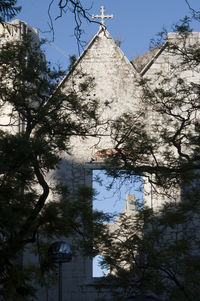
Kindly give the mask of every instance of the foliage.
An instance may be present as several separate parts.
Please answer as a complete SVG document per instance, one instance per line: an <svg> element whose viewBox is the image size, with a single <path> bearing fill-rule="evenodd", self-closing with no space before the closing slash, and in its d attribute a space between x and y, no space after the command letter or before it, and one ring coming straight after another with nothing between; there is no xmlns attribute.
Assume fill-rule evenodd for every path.
<svg viewBox="0 0 200 301"><path fill-rule="evenodd" d="M14 17L15 17L17 13L21 10L21 8L20 6L16 6L17 2L17 0L1 0L0 3L0 22L4 22L8 21Z"/></svg>
<svg viewBox="0 0 200 301"><path fill-rule="evenodd" d="M157 296L166 300L199 300L199 287L200 283L199 266L199 195L190 195L191 199L184 203L176 204L175 203L165 204L159 211L155 212L148 208L144 208L132 215L122 214L117 222L118 226L114 231L107 231L107 238L101 244L101 251L104 257L102 264L106 264L110 268L111 274L112 287L115 288L115 296L122 299L126 296L136 296L141 294Z"/></svg>
<svg viewBox="0 0 200 301"><path fill-rule="evenodd" d="M115 146L111 155L107 157L108 173L116 178L128 179L135 174L143 176L144 182L151 186L151 195L155 204L153 208L145 207L132 215L121 214L113 232L109 226L105 234L107 238L103 241L99 240L99 249L104 258L102 264L106 264L109 268L111 273L111 284L115 289L115 300L123 299L125 294L133 297L142 294L156 296L162 300L199 300L200 277L199 272L199 228L200 222L199 199L199 154L200 150L199 119L200 84L199 79L200 55L198 34L192 33L188 25L189 19L184 19L182 24L175 26L176 33L170 34L162 47L164 64L157 72L144 74L137 86L140 92L140 100L138 112L124 114L113 123L112 132L112 139Z"/></svg>
<svg viewBox="0 0 200 301"><path fill-rule="evenodd" d="M29 281L34 279L47 284L47 280L43 279L43 272L48 270L49 263L44 260L44 254L52 237L67 236L73 233L77 234L77 240L84 239L90 249L91 231L89 237L87 229L92 228L88 220L94 223L93 231L97 231L101 224L97 224L95 229L95 220L103 217L92 215L91 206L92 191L80 187L76 195L68 195L65 187L57 186L55 181L49 181L55 175L53 171L59 163L63 152L67 158L70 151L70 139L74 136L84 137L88 135L94 135L98 119L96 109L98 105L95 99L88 100L85 96L93 86L92 80L86 76L79 74L87 84L76 93L73 88L63 92L57 84L64 74L61 70L51 69L50 64L46 62L37 42L25 35L23 40L13 43L5 43L0 50L0 103L1 111L0 122L1 126L0 145L0 201L1 205L0 222L0 292L4 300L18 300L24 300L34 292ZM31 245L35 245L35 254L39 256L39 270L32 266L22 266L22 253L27 247L31 250ZM85 233L82 227L85 223Z"/></svg>
<svg viewBox="0 0 200 301"><path fill-rule="evenodd" d="M113 123L112 134L112 139L116 149L108 159L111 167L108 171L114 176L129 176L135 173L146 177L157 185L168 188L172 185L179 184L187 180L189 172L192 178L198 177L198 173L193 172L199 169L199 96L200 88L198 78L198 74L200 58L198 36L191 32L189 26L187 31L170 34L163 47L164 55L168 61L163 67L163 70L159 70L148 76L148 74L143 76L138 84L140 91L140 100L138 111L133 113L129 112L121 116Z"/></svg>

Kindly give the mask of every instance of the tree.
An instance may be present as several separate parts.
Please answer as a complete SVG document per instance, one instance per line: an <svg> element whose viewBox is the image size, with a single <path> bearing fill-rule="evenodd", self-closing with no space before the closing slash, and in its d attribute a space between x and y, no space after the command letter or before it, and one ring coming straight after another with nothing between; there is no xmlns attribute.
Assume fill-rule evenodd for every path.
<svg viewBox="0 0 200 301"><path fill-rule="evenodd" d="M85 46L86 42L82 40L82 35L84 32L82 28L82 25L84 21L86 21L90 23L96 23L100 24L100 22L92 19L90 11L91 11L91 6L88 7L85 3L83 4L82 5L82 1L66 0L51 0L49 4L48 11L48 15L50 20L49 25L51 30L53 34L53 40L54 38L54 21L58 19L63 17L66 13L72 13L74 16L75 25L74 28L74 35L77 41L79 47ZM56 9L56 15L54 18L52 12L55 12Z"/></svg>
<svg viewBox="0 0 200 301"><path fill-rule="evenodd" d="M16 6L17 2L17 0L1 0L0 3L0 23L8 21L14 17L15 17L17 13L21 10L21 8L20 6Z"/></svg>
<svg viewBox="0 0 200 301"><path fill-rule="evenodd" d="M44 60L44 56L40 49L40 45L27 34L22 41L8 42L2 45L0 51L0 100L1 112L0 121L1 125L0 146L0 201L1 205L0 222L0 289L3 300L20 300L26 300L27 296L34 293L30 280L39 277L36 273L36 267L30 267L22 266L20 259L21 254L27 246L35 245L35 253L39 255L40 271L47 271L49 264L43 255L48 245L48 240L53 237L66 236L75 233L84 238L88 245L91 237L87 236L87 231L95 219L91 210L91 199L93 194L90 189L82 188L77 189L76 195L69 195L66 188L56 182L50 184L49 175L60 162L62 153L70 153L70 140L72 136L86 137L88 135L95 135L95 130L98 123L98 117L96 110L98 105L95 99L88 100L86 95L93 85L92 79L80 73L83 80L77 93L73 89L64 93L58 85L58 81L62 78L63 74L62 70L51 69L50 64ZM40 283L45 283L45 279L39 278ZM97 219L103 216L96 214ZM98 223L96 228L98 232Z"/></svg>
<svg viewBox="0 0 200 301"><path fill-rule="evenodd" d="M176 300L199 300L199 287L200 283L199 266L200 251L199 246L199 196L196 195L185 203L175 204L174 203L166 204L158 211L154 212L149 208L144 208L140 210L134 215L121 214L115 226L115 231L108 230L105 235L104 239L99 245L99 250L104 257L102 264L108 266L111 273L107 281L110 279L114 296L114 300L123 300L125 296L131 298L142 295L152 296L156 297L160 300Z"/></svg>
<svg viewBox="0 0 200 301"><path fill-rule="evenodd" d="M194 247L188 246L187 239L191 235L185 236L188 217L194 210L197 216L188 226L188 233L198 232L198 227L191 228L198 217L198 190L194 196L188 193L193 182L198 184L199 156L199 83L186 80L182 75L188 68L195 73L199 66L199 46L194 42L188 48L189 29L183 24L179 29L178 41L168 41L165 47L174 59L170 66L172 77L165 73L159 72L153 79L143 78L139 84L143 89L142 103L148 114L146 124L140 117L144 116L144 108L135 115L125 114L113 123L112 138L116 145L109 160L109 172L116 177L123 177L127 178L136 173L150 179L153 187L168 198L172 189L177 191L177 185L181 187L185 202L185 207L178 207L171 205L156 213L148 209L141 210L135 218L134 229L127 218L122 219L121 232L117 236L107 231L101 236L93 234L93 238L100 241L99 249L105 256L105 261L113 270L120 287L135 289L137 294L151 290L155 293L185 300L191 297L198 298L197 292L199 283L196 265L197 258L187 259ZM16 301L30 293L29 278L33 273L33 268L22 268L16 261L16 256L30 243L38 240L39 233L48 236L79 232L84 237L82 224L85 220L94 221L88 201L93 193L83 190L75 196L81 204L85 204L79 213L71 195L66 201L46 203L50 190L66 196L65 187L48 187L48 174L59 162L59 152L70 150L70 137L75 136L95 135L94 130L97 124L96 102L87 100L84 95L92 83L89 78L86 85L80 85L81 99L72 90L66 97L60 89L56 89L56 79L62 76L62 72L50 69L43 60L38 49L33 49L28 42L23 43L2 48L0 59L1 63L1 112L5 114L10 107L8 124L1 124L8 129L1 132L1 199L3 204L1 230L1 293L4 298L9 300L14 294ZM187 275L195 274L195 278L187 287L182 279ZM68 5L68 1L59 1L61 14ZM47 266L40 251L41 267L44 271ZM179 237L164 237L170 230ZM127 240L116 241L122 233L127 236ZM13 133L10 129L16 129L19 121L21 131ZM70 223L62 225L64 215ZM80 2L69 1L77 8ZM150 281L153 273L156 283ZM150 127L154 130L155 135L148 131ZM198 252L198 240L195 240L196 249ZM158 85L151 84L156 78ZM182 226L175 232L177 224ZM178 269L172 269L175 263ZM175 65L176 59L181 64ZM81 220L76 216L81 214ZM109 250L115 250L111 255ZM164 124L171 124L167 128ZM120 280L127 279L125 283Z"/></svg>
<svg viewBox="0 0 200 301"><path fill-rule="evenodd" d="M193 3L189 0L185 0L185 2L187 5L191 13L193 19L198 21L199 23L200 18L199 14L199 10L195 9L194 4L195 3Z"/></svg>
<svg viewBox="0 0 200 301"><path fill-rule="evenodd" d="M181 24L176 26L174 34L169 35L164 45L161 45L165 51L165 55L169 60L169 70L160 70L151 75L151 77L143 76L138 84L142 89L142 94L139 100L139 108L137 112L125 114L113 122L111 138L115 144L114 150L108 158L111 167L107 170L114 176L128 176L132 174L140 174L149 178L149 175L154 175L151 182L164 187L176 183L180 184L184 180L186 172L199 170L199 135L199 124L198 120L199 112L199 85L198 78L199 56L199 47L197 35L193 34L188 26L189 19L185 18ZM119 162L121 169L118 168ZM194 177L199 175L193 174Z"/></svg>
<svg viewBox="0 0 200 301"><path fill-rule="evenodd" d="M113 123L112 132L112 138L115 146L107 159L108 165L108 172L115 178L127 179L136 174L144 177L145 181L149 181L155 201L162 199L163 203L155 208L144 207L133 216L121 215L118 222L118 228L114 231L107 230L104 234L108 237L103 241L99 240L98 249L104 257L103 264L107 265L111 271L112 288L116 284L116 300L120 300L126 292L132 297L143 294L151 294L165 300L199 300L199 258L200 254L199 243L199 154L200 147L199 124L199 111L200 85L198 73L200 58L198 34L193 33L189 27L189 19L185 18L181 23L175 26L175 33L169 35L165 43L162 47L163 55L167 62L167 68L162 67L158 72L151 73L143 76L138 84L142 88L141 107L137 112L125 114Z"/></svg>
<svg viewBox="0 0 200 301"><path fill-rule="evenodd" d="M86 5L81 3L81 1L65 0L51 0L50 2L49 0L49 4L47 7L49 19L50 20L49 25L51 32L52 30L53 36L53 40L54 38L54 21L60 18L65 14L71 12L74 16L75 25L74 28L74 34L79 46L83 44L86 45L84 44L81 38L83 33L82 24L85 19L88 22L99 23L100 25L100 22L91 19L91 16L90 11L91 7L87 7ZM13 18L20 12L21 8L21 6L16 6L17 4L17 0L1 0L0 3L0 23L7 22L11 20ZM56 17L52 17L52 11L56 9ZM55 5L53 9L52 9L53 5Z"/></svg>

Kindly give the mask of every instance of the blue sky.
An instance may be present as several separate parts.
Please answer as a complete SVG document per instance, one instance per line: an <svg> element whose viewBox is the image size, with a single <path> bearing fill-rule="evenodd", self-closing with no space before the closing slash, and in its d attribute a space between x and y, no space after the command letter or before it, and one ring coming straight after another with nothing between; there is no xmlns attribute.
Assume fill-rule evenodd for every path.
<svg viewBox="0 0 200 301"><path fill-rule="evenodd" d="M80 1L88 8L92 8L88 11L92 14L100 14L100 6L105 5L105 14L114 14L114 19L104 22L114 39L120 39L122 43L121 47L127 57L131 59L147 51L149 46L149 42L151 38L155 37L156 33L160 32L164 25L170 32L172 25L189 13L188 7L185 0L100 0L84 0ZM47 45L46 52L48 59L54 63L60 63L66 69L69 62L69 55L78 54L78 50L76 40L73 34L74 24L73 15L67 11L65 15L54 22L55 34L54 46ZM52 41L52 34L45 32L49 30L48 23L48 6L51 0L17 0L22 7L22 12L16 17L25 21L34 27L40 29L40 36ZM83 28L85 32L83 36L84 41L89 42L93 35L98 31L99 25L83 22ZM58 0L54 0L51 12L53 20L59 13L57 6ZM192 7L196 9L200 9L200 0L188 0ZM200 31L200 23L196 22L193 25L194 31Z"/></svg>
<svg viewBox="0 0 200 301"><path fill-rule="evenodd" d="M125 202L127 194L134 193L139 203L143 202L142 192L143 188L142 180L141 176L136 178L132 177L132 181L128 180L125 181L121 179L122 180L116 179L114 182L112 177L107 175L104 170L93 170L93 187L97 193L97 194L93 203L93 208L100 210L106 213L114 213L118 214L122 212L125 208Z"/></svg>
<svg viewBox="0 0 200 301"><path fill-rule="evenodd" d="M133 192L137 199L140 203L143 201L142 192L143 189L142 178L135 180L131 183L128 181L124 182L117 179L111 189L107 189L113 181L112 177L107 176L104 170L93 170L93 188L96 190L97 194L93 203L93 208L102 211L106 213L112 213L119 214L125 209L125 205L126 195ZM101 257L97 256L93 261L93 277L100 277L107 273L106 269L102 270L98 263ZM96 180L99 179L100 181Z"/></svg>

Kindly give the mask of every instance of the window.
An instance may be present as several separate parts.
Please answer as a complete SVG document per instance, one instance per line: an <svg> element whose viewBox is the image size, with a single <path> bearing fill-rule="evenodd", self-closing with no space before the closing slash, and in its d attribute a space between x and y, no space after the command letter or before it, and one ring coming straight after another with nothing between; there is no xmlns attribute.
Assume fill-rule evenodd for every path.
<svg viewBox="0 0 200 301"><path fill-rule="evenodd" d="M142 177L134 177L128 181L122 183L121 179L113 181L112 177L108 176L104 170L96 169L98 170L93 170L93 187L97 193L97 194L93 202L93 209L99 210L108 213L114 213L118 215L126 208L126 194L134 194L137 200L139 205L143 204L143 188ZM101 259L101 255L97 255L93 260L93 277L101 277L106 275L107 271L100 268L99 262ZM139 206L135 207L139 210Z"/></svg>

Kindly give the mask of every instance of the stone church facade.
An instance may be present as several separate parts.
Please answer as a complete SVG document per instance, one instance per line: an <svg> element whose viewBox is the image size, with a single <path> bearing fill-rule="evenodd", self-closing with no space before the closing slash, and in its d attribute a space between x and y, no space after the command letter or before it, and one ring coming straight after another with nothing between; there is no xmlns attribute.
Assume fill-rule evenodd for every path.
<svg viewBox="0 0 200 301"><path fill-rule="evenodd" d="M59 167L51 177L51 181L60 181L63 183L72 183L69 185L71 190L75 189L76 185L82 185L92 186L92 172L93 170L102 168L104 155L102 153L113 149L114 145L110 134L110 123L122 114L128 112L137 113L137 111L142 109L147 110L142 101L142 89L138 84L141 78L150 79L154 83L154 87L159 84L158 71L163 69L168 75L170 71L171 58L165 44L157 48L130 62L126 57L122 51L116 44L113 38L104 26L100 26L98 33L92 39L85 50L60 84L60 88L67 93L70 89L74 89L78 91L78 86L83 79L81 74L86 74L93 82L93 88L89 92L88 97L97 99L100 103L99 113L102 126L99 128L98 137L90 137L84 140L77 138L72 138L71 156L63 154L63 160ZM92 259L81 256L75 256L70 263L63 264L63 301L94 301L109 295L110 288L104 287L99 290L95 289L96 280L92 275ZM144 180L143 187L143 196L144 204L155 209L159 207L162 203L166 201L165 197L157 195L148 181ZM53 301L57 300L57 286L50 288L40 288L37 301ZM20 21L16 21L19 25L20 31L25 30L31 30L37 39L37 33L25 23ZM6 39L20 39L19 30L15 30L11 33L7 32ZM199 76L188 69L184 75L195 81L199 80ZM152 117L151 112L149 112L147 125L151 126L152 118L157 118L156 116ZM32 259L31 255L27 253L24 257L24 263ZM168 39L175 39L177 34L169 34ZM195 38L200 38L200 33L194 33ZM180 197L180 191L176 191L176 196ZM133 205L127 210L135 210Z"/></svg>

